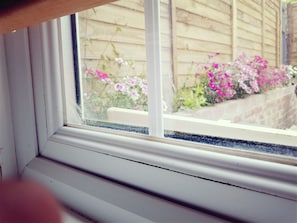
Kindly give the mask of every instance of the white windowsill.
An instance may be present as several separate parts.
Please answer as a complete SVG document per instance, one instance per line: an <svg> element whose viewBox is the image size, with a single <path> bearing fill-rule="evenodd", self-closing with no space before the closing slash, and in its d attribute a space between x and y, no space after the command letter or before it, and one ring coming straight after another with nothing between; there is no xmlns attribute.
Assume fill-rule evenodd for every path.
<svg viewBox="0 0 297 223"><path fill-rule="evenodd" d="M93 223L93 221L89 221L91 220L85 218L72 210L68 209L64 209L62 215L62 219L63 223Z"/></svg>

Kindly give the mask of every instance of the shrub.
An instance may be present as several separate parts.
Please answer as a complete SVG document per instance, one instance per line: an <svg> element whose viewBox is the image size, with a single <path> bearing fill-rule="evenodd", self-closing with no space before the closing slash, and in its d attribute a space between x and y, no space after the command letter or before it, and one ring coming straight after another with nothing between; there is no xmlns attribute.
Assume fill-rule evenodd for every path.
<svg viewBox="0 0 297 223"><path fill-rule="evenodd" d="M177 92L177 98L180 100L176 100L175 110L182 109L189 109L200 108L200 107L222 102L226 100L248 97L248 95L262 93L273 88L285 86L291 83L293 79L297 77L297 68L283 64L280 68L269 66L269 61L259 56L249 57L244 53L240 55L232 62L221 64L210 61L220 55L220 53L216 53L216 54L208 56L209 61L207 66L201 63L193 63L196 67L197 71L195 75L196 79L196 83L194 87L188 89L184 88ZM195 89L200 89L199 95Z"/></svg>

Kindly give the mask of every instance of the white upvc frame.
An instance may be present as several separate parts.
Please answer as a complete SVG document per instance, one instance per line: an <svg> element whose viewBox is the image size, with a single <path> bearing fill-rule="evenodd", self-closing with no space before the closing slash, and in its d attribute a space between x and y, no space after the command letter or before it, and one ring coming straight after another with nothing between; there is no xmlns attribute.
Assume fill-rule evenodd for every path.
<svg viewBox="0 0 297 223"><path fill-rule="evenodd" d="M11 67L17 62L22 62L18 67L18 71L14 70L12 75L18 75L25 67L27 72L21 84L15 79L11 80L11 87L20 98L21 105L15 103L14 110L19 111L13 116L30 117L30 120L18 120L19 127L23 124L30 127L27 132L23 131L16 135L17 151L21 171L26 176L35 178L52 188L62 201L99 220L102 213L96 214L93 207L111 210L101 217L105 220L111 219L116 220L116 213L127 217L126 220L153 219L151 215L137 209L135 205L127 204L127 197L109 198L103 196L111 187L104 187L100 189L101 193L95 194L98 183L106 181L102 177L155 194L195 208L201 208L219 216L227 216L233 219L251 222L296 222L297 198L297 167L293 166L203 150L212 146L201 146L201 150L179 145L173 145L144 138L133 138L71 127L64 126L64 115L72 112L65 110L65 104L71 102L62 100L69 91L64 89L63 84L68 76L64 71L70 72L73 67L71 62L70 39L66 37L70 27L67 17L7 35L6 39L7 60ZM39 149L39 154L45 158L89 172L101 177L92 177L87 174L45 159L37 158L37 145ZM135 189L130 191L139 203L143 194ZM117 196L124 187L115 183L109 183L116 187L110 191L117 191ZM35 132L35 122L32 112L36 114L37 138ZM21 48L13 47L15 43L23 44ZM184 217L191 209L185 208ZM79 205L78 201L83 201L85 205ZM35 108L30 102L35 101ZM188 219L195 219L193 214ZM72 82L67 79L67 85ZM25 138L26 133L31 137ZM32 78L34 92L32 92ZM16 54L20 57L15 59ZM26 110L22 110L24 105Z"/></svg>
<svg viewBox="0 0 297 223"><path fill-rule="evenodd" d="M10 97L12 112L12 119L14 131L15 144L17 156L18 172L21 173L28 162L32 160L38 153L35 123L35 113L34 109L32 81L31 82L32 75L31 71L28 36L28 32L27 29L23 29L15 33L11 33L4 36L7 69L10 92Z"/></svg>
<svg viewBox="0 0 297 223"><path fill-rule="evenodd" d="M147 59L147 66L148 94L148 110L150 111L148 115L149 125L149 135L159 137L164 137L163 112L162 100L163 100L162 82L162 78L161 57L161 46L160 23L160 0L154 0L152 1L144 1L145 12L144 10L145 18L146 51Z"/></svg>
<svg viewBox="0 0 297 223"><path fill-rule="evenodd" d="M6 63L5 49L4 40L3 36L0 36L0 95L0 133L1 131L0 140L0 178L14 177L18 174L17 166L13 133L13 125L12 121L10 97L9 86Z"/></svg>

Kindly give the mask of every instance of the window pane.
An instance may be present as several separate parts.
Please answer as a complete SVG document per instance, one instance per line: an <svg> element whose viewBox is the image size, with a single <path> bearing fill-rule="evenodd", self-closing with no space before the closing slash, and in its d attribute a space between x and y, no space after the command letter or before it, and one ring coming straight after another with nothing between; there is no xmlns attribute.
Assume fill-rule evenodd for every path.
<svg viewBox="0 0 297 223"><path fill-rule="evenodd" d="M161 1L161 24L164 62L165 66L163 72L164 94L168 109L164 116L164 122L168 137L197 142L210 143L216 145L293 156L297 156L296 144L297 140L297 101L295 90L295 84L297 77L297 67L285 65L286 61L282 58L281 49L286 47L286 43L282 43L281 31L282 5L280 0L258 2L248 1L197 1L191 0L177 1ZM241 140L279 144L285 144L293 147L282 147L255 143L246 143Z"/></svg>
<svg viewBox="0 0 297 223"><path fill-rule="evenodd" d="M121 126L111 125L110 119L113 123L126 124L125 120L119 120L118 113L122 109L136 110L143 114L147 109L147 90L146 67L145 33L144 28L144 12L143 1L116 1L116 2L84 11L78 13L79 54L80 70L80 106L82 118L85 123L90 125L101 126L116 128L121 128ZM136 126L143 127L146 120L142 122L135 122ZM130 119L134 119L133 114L127 114ZM135 131L145 131L147 130L135 128ZM128 129L133 131L132 126Z"/></svg>
<svg viewBox="0 0 297 223"><path fill-rule="evenodd" d="M297 67L287 54L291 45L286 41L286 32L289 32L290 16L287 17L280 0L264 1L248 1L216 0L212 1L188 0L161 0L159 5L162 66L162 82L163 118L166 138L172 140L183 140L243 150L248 150L288 156L297 157L296 143L297 139L297 104L296 91ZM79 91L78 103L83 124L146 133L148 132L148 80L146 50L153 50L147 49L146 38L144 0L123 0L78 13L78 33L80 74L77 83Z"/></svg>

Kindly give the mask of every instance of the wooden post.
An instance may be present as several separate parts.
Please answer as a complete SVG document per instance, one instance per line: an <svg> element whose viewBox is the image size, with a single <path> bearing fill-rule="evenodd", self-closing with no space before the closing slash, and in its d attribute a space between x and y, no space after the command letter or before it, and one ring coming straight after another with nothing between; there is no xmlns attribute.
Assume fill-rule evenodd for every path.
<svg viewBox="0 0 297 223"><path fill-rule="evenodd" d="M280 4L277 10L276 8L276 13L277 19L276 24L277 22L276 26L277 30L276 31L276 66L280 66L281 62L281 48L280 50L281 42L281 38L282 40L281 35L282 30L281 27L281 12L282 8ZM281 1L280 2L281 4Z"/></svg>
<svg viewBox="0 0 297 223"><path fill-rule="evenodd" d="M287 10L285 2L281 3L281 26L282 24L281 31L281 51L282 55L281 57L281 61L283 64L287 64L287 46L286 42L287 28Z"/></svg>
<svg viewBox="0 0 297 223"><path fill-rule="evenodd" d="M292 21L291 17L292 15L291 6L289 3L287 6L287 27L288 31L287 42L287 64L291 64L291 46L292 30Z"/></svg>
<svg viewBox="0 0 297 223"><path fill-rule="evenodd" d="M297 2L293 2L295 3L290 3L286 6L288 6L288 32L289 36L288 41L288 63L292 65L297 65L297 15Z"/></svg>
<svg viewBox="0 0 297 223"><path fill-rule="evenodd" d="M170 7L171 11L171 38L172 56L172 65L173 79L173 83L176 90L178 87L178 82L177 63L177 55L176 32L176 5L175 0L169 0Z"/></svg>
<svg viewBox="0 0 297 223"><path fill-rule="evenodd" d="M261 56L264 57L265 57L265 49L264 51L265 47L265 10L266 12L265 7L266 1L264 0L262 0L262 8L261 6L262 14L262 27L261 31L262 29L261 36Z"/></svg>
<svg viewBox="0 0 297 223"><path fill-rule="evenodd" d="M237 29L238 31L237 24L237 0L233 0L232 5L232 57L233 61L237 56L238 44L238 38Z"/></svg>

